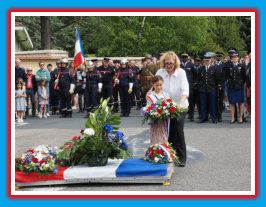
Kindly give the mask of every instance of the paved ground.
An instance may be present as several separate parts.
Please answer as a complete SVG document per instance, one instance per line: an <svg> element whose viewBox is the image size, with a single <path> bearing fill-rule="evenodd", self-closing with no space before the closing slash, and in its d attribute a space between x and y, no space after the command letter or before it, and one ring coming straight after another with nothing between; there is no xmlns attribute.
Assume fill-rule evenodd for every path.
<svg viewBox="0 0 266 207"><path fill-rule="evenodd" d="M188 160L185 168L175 168L175 172L172 176L171 185L165 186L158 184L89 184L48 187L31 187L18 189L22 191L33 191L37 190L42 191L141 191L249 191L251 184L251 131L250 118L248 123L240 124L229 124L230 118L229 112L225 112L223 122L216 124L209 123L199 124L195 122L186 121L185 126L185 133L188 155ZM15 150L16 157L28 149L41 144L49 144L53 146L59 146L74 136L79 134L80 129L83 129L86 119L83 118L84 114L77 113L73 113L73 119L60 119L59 116L53 116L47 119L30 118L26 119L24 125L20 125L16 124L15 135L16 137ZM141 119L140 112L133 109L130 118L122 118L122 122L120 129L127 137L127 142L133 157L138 158L143 157L146 150L149 144L149 125L141 125Z"/></svg>

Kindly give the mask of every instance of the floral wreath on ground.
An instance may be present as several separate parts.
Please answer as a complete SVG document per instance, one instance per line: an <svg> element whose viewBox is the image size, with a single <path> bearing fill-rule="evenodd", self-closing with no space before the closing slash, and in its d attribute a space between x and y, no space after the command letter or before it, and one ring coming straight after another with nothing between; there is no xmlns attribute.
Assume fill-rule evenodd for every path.
<svg viewBox="0 0 266 207"><path fill-rule="evenodd" d="M171 146L170 144L157 144L150 146L146 152L144 160L151 162L155 164L172 163L170 162L178 163L179 161L179 159L175 151Z"/></svg>
<svg viewBox="0 0 266 207"><path fill-rule="evenodd" d="M43 175L52 174L52 173L56 174L58 170L57 164L57 160L56 156L60 151L60 149L51 147L49 146L41 145L33 149L29 149L18 158L16 160L15 170L24 172L26 174L33 172Z"/></svg>

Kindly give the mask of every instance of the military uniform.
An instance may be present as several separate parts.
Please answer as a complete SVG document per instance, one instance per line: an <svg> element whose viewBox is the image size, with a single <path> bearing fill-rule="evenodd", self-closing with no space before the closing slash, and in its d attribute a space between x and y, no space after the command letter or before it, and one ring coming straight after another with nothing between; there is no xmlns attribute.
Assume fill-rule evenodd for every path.
<svg viewBox="0 0 266 207"><path fill-rule="evenodd" d="M189 85L189 98L188 96L189 106L188 113L189 117L188 117L192 122L194 119L194 110L195 106L194 97L193 91L194 93L194 83L196 80L196 71L193 63L186 61L188 62L182 62L180 66L180 68L184 69L186 73L187 78Z"/></svg>
<svg viewBox="0 0 266 207"><path fill-rule="evenodd" d="M220 74L220 82L217 88L217 96L216 94L217 100L216 102L217 106L217 117L218 121L222 121L222 117L223 107L224 94L225 86L225 80L224 67L224 63L221 61L216 61L218 60L214 61L214 66L216 67Z"/></svg>
<svg viewBox="0 0 266 207"><path fill-rule="evenodd" d="M201 66L198 71L198 76L197 80L198 84L198 88L200 95L200 104L201 110L200 119L200 123L202 123L206 121L207 107L207 102L209 102L211 116L213 123L216 123L216 88L219 82L219 76L220 76L219 72L216 68L215 66L211 65L209 66Z"/></svg>
<svg viewBox="0 0 266 207"><path fill-rule="evenodd" d="M58 76L59 76L58 80L59 94L60 100L60 104L62 115L61 117L72 117L71 97L69 90L72 83L73 85L74 83L74 77L72 72L67 68L61 68L59 71Z"/></svg>
<svg viewBox="0 0 266 207"><path fill-rule="evenodd" d="M244 96L243 92L244 84L246 80L246 69L244 65L240 63L234 64L231 60L224 68L225 72L225 76L228 81L228 93L229 103L232 104L239 103L243 103L244 101Z"/></svg>
<svg viewBox="0 0 266 207"><path fill-rule="evenodd" d="M146 100L146 93L151 89L152 85L152 77L156 74L157 70L157 66L155 64L151 63L148 63L150 64L146 64L143 68L142 66L141 73L141 94L143 105L147 105L145 104Z"/></svg>
<svg viewBox="0 0 266 207"><path fill-rule="evenodd" d="M58 78L58 73L59 71L56 67L51 73L50 71L50 76L51 78L49 86L50 87L49 91L50 89L50 104L53 116L55 113L56 115L56 111L58 110L58 105L59 99L58 90L54 88L56 79Z"/></svg>
<svg viewBox="0 0 266 207"><path fill-rule="evenodd" d="M138 111L141 107L140 91L140 87L138 79L138 75L139 77L141 73L141 69L140 71L139 67L135 66L136 67L129 68L132 70L133 74L132 83L133 81L133 93L131 95L131 100L136 101L137 108ZM135 99L136 97L136 100Z"/></svg>
<svg viewBox="0 0 266 207"><path fill-rule="evenodd" d="M130 82L133 86L133 72L130 68L126 67L124 68L120 67L119 72L119 77L118 75L119 83L119 92L121 103L121 116L123 116L128 117L130 113L130 103L129 88Z"/></svg>
<svg viewBox="0 0 266 207"><path fill-rule="evenodd" d="M115 71L114 67L108 66L105 69L104 65L102 65L97 68L100 73L102 77L102 81L103 85L101 96L104 99L106 99L110 97L110 101L109 101L108 105L111 106L113 105L113 80L115 76Z"/></svg>
<svg viewBox="0 0 266 207"><path fill-rule="evenodd" d="M113 92L114 104L114 110L113 110L115 113L119 111L119 103L118 99L119 89L119 85L120 84L116 83L113 88ZM116 77L118 76L119 68L116 69L115 67L115 77Z"/></svg>
<svg viewBox="0 0 266 207"><path fill-rule="evenodd" d="M97 69L96 67L93 71L88 71L86 75L86 83L85 94L86 110L88 114L91 110L92 110L97 108L98 104L97 98L98 84L101 83L102 83L102 78L101 74Z"/></svg>

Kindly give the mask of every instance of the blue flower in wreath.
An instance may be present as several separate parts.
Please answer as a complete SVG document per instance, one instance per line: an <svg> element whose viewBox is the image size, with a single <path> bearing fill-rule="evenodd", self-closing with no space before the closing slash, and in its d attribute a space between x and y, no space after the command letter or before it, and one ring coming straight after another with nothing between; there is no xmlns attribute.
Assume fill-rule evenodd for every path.
<svg viewBox="0 0 266 207"><path fill-rule="evenodd" d="M119 131L115 131L114 133L116 138L118 139L122 139L120 140L124 141L124 134L123 133Z"/></svg>
<svg viewBox="0 0 266 207"><path fill-rule="evenodd" d="M129 149L128 148L128 147L125 141L122 141L121 145L119 146L125 150Z"/></svg>
<svg viewBox="0 0 266 207"><path fill-rule="evenodd" d="M104 125L103 128L104 130L111 134L112 134L112 130L113 130L112 126L108 124L109 125Z"/></svg>

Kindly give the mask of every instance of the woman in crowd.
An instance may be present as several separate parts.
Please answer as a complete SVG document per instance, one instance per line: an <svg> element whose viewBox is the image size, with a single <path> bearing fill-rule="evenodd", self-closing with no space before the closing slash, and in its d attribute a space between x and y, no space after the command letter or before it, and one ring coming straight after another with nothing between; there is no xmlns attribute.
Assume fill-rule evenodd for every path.
<svg viewBox="0 0 266 207"><path fill-rule="evenodd" d="M178 107L181 108L188 108L189 85L187 79L186 74L184 70L180 68L180 60L174 52L170 51L163 54L161 58L161 69L158 70L156 74L162 76L164 81L163 86L163 91L167 93L179 104ZM170 119L170 129L168 141L172 143L172 147L175 149L180 161L179 166L181 167L185 167L186 161L186 147L184 133L184 123L186 112L183 112L181 119Z"/></svg>

